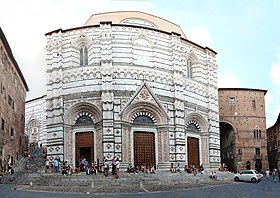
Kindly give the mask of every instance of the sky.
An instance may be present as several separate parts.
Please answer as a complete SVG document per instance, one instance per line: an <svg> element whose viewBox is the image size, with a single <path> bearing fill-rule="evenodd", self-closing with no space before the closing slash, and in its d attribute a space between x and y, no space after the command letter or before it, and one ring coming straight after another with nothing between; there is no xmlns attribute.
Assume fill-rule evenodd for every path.
<svg viewBox="0 0 280 198"><path fill-rule="evenodd" d="M188 39L203 46L207 46L217 52L218 76L218 88L250 88L267 90L266 97L266 108L267 128L275 123L280 112L280 73L280 27L279 23L280 15L280 0L274 0L153 0L0 0L0 25L8 41L14 56L26 80L30 90L27 94L27 100L46 95L46 73L45 50L46 40L45 33L61 28L65 29L83 26L92 14L113 11L142 11L168 20L180 26Z"/></svg>

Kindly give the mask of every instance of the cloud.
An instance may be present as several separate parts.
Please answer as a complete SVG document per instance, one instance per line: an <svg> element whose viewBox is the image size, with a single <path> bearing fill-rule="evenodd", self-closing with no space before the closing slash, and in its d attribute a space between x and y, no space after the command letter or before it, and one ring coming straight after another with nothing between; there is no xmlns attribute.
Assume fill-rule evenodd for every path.
<svg viewBox="0 0 280 198"><path fill-rule="evenodd" d="M238 76L237 76L234 74L227 71L224 72L220 74L219 73L218 82L218 87L221 88L239 88L240 86L240 82Z"/></svg>
<svg viewBox="0 0 280 198"><path fill-rule="evenodd" d="M191 30L190 31L187 35L187 38L191 41L196 43L204 47L206 47L204 46L210 47L212 42L211 41L208 29L206 27L196 26L192 26Z"/></svg>
<svg viewBox="0 0 280 198"><path fill-rule="evenodd" d="M272 93L271 95L268 91L265 96L265 107L268 107L274 100L275 99L272 95Z"/></svg>
<svg viewBox="0 0 280 198"><path fill-rule="evenodd" d="M279 76L280 70L280 51L277 55L277 59L279 59L274 63L273 63L270 71L269 72L270 77L271 75L272 81L275 85L280 86L280 80Z"/></svg>

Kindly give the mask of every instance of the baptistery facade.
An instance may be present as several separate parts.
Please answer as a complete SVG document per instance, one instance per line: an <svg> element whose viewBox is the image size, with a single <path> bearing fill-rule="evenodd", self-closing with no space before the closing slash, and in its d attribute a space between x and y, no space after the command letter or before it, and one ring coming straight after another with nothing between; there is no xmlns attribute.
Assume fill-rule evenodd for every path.
<svg viewBox="0 0 280 198"><path fill-rule="evenodd" d="M161 169L168 168L171 162L198 166L202 164L207 168L216 168L220 163L220 148L216 52L207 47L203 47L187 39L180 27L171 22L152 15L140 12L111 12L92 15L84 26L64 30L58 29L46 34L47 42L46 46L47 60L47 138L48 158L66 160L75 165L76 161L83 156L90 162L101 161L105 158L110 160L115 156L119 157L123 165L131 163L137 165L153 165Z"/></svg>

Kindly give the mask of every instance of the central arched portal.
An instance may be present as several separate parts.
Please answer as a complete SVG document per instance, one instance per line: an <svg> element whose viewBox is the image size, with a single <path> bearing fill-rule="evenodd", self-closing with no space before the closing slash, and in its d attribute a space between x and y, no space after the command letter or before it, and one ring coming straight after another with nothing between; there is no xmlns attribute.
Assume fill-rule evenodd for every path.
<svg viewBox="0 0 280 198"><path fill-rule="evenodd" d="M76 146L76 164L80 159L84 158L90 163L92 163L94 160L94 139L93 132L80 132L75 134Z"/></svg>
<svg viewBox="0 0 280 198"><path fill-rule="evenodd" d="M140 167L143 165L148 167L152 166L156 167L155 146L155 134L156 133L145 130L146 131L142 131L138 130L140 131L134 131L133 135L134 145L134 165ZM149 114L147 115L145 113L137 115L134 120L133 123L138 125L139 126L147 129L147 126L151 126L150 127L154 125L154 122L153 117L150 117Z"/></svg>
<svg viewBox="0 0 280 198"><path fill-rule="evenodd" d="M134 162L135 166L141 167L143 165L148 166L152 166L156 167L155 160L155 134L152 132L140 132L136 131L138 132L134 132Z"/></svg>
<svg viewBox="0 0 280 198"><path fill-rule="evenodd" d="M78 161L85 158L89 163L95 162L94 161L94 134L91 130L90 132L85 131L87 130L83 131L83 127L85 130L87 125L91 125L93 124L93 120L87 115L82 115L76 120L75 127L78 128L79 128L80 132L75 133L75 141L76 149L75 147L76 154L75 152L76 160L76 166L78 162Z"/></svg>

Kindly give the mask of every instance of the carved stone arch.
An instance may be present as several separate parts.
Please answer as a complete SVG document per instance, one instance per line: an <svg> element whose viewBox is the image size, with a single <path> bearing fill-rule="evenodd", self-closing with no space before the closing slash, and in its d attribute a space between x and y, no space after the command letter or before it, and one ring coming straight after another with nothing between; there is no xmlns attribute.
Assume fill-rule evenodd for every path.
<svg viewBox="0 0 280 198"><path fill-rule="evenodd" d="M200 60L192 48L191 50L187 52L185 56L186 58L186 60L190 60L194 63L192 64L197 64L201 61Z"/></svg>
<svg viewBox="0 0 280 198"><path fill-rule="evenodd" d="M73 48L78 50L80 47L84 46L88 48L89 49L92 44L93 44L90 38L84 34L82 33L73 41L72 45L72 49Z"/></svg>
<svg viewBox="0 0 280 198"><path fill-rule="evenodd" d="M40 126L40 121L36 118L34 117L30 119L27 125L27 131L29 139L29 142L33 143L38 142L39 138Z"/></svg>
<svg viewBox="0 0 280 198"><path fill-rule="evenodd" d="M100 110L94 105L88 102L80 102L70 107L67 111L64 116L65 124L71 125L75 125L76 122L78 118L84 115L85 115L91 118L94 124L95 123L100 122L102 119L102 114Z"/></svg>
<svg viewBox="0 0 280 198"><path fill-rule="evenodd" d="M159 125L163 124L167 124L168 120L166 114L163 109L159 108L159 107L149 103L143 102L136 102L138 103L133 103L126 108L124 110L122 113L122 119L127 122L132 123L137 116L138 115L146 115L151 118L154 122L154 124L159 124Z"/></svg>
<svg viewBox="0 0 280 198"><path fill-rule="evenodd" d="M131 122L134 122L137 117L141 116L145 116L151 119L153 123L153 124L157 124L157 121L155 117L154 116L153 112L145 111L139 111L135 113L132 117Z"/></svg>
<svg viewBox="0 0 280 198"><path fill-rule="evenodd" d="M137 43L138 45L137 40L139 41L142 40L143 42L146 41L146 44L150 46L151 47L155 44L144 34L142 33L138 35L133 38L132 40L133 46L134 44L137 45ZM144 43L143 44L144 46Z"/></svg>
<svg viewBox="0 0 280 198"><path fill-rule="evenodd" d="M191 113L186 116L185 121L186 124L185 125L187 129L188 125L193 124L196 126L199 132L204 132L208 131L208 126L207 122L200 114L196 113Z"/></svg>
<svg viewBox="0 0 280 198"><path fill-rule="evenodd" d="M31 118L28 122L27 127L28 130L33 126L39 127L40 125L40 124L39 120L35 118Z"/></svg>

